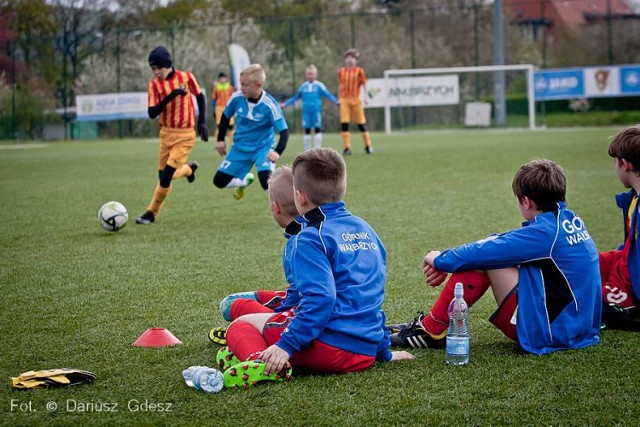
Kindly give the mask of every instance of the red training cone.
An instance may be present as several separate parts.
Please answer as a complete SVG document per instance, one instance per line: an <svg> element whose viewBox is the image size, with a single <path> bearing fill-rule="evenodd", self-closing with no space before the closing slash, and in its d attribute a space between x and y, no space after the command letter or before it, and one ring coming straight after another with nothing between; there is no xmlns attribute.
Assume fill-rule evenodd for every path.
<svg viewBox="0 0 640 427"><path fill-rule="evenodd" d="M174 336L171 332L164 328L149 328L131 345L139 347L162 347L180 344L183 344L180 340Z"/></svg>

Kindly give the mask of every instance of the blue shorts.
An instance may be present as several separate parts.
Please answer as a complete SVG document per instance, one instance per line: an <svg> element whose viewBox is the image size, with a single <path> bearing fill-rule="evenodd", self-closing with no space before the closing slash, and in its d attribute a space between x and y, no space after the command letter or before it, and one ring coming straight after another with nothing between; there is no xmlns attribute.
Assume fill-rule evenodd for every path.
<svg viewBox="0 0 640 427"><path fill-rule="evenodd" d="M243 179L255 163L258 172L263 171L273 171L275 168L275 164L267 159L267 156L272 149L271 145L266 145L255 150L251 151L246 151L234 144L220 165L218 170L239 179Z"/></svg>
<svg viewBox="0 0 640 427"><path fill-rule="evenodd" d="M302 120L302 125L304 129L308 129L321 128L322 120L322 115L320 110L311 109L313 110L307 110L303 109Z"/></svg>

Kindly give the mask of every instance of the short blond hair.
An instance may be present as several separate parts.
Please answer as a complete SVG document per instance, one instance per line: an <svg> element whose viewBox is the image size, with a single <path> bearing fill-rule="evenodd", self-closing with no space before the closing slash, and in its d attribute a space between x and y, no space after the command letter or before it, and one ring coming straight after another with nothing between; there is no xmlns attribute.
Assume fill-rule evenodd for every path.
<svg viewBox="0 0 640 427"><path fill-rule="evenodd" d="M343 200L346 190L347 179L346 166L342 155L332 148L316 148L298 154L294 160L292 165L293 173L293 184L296 189L304 192L309 202L317 206L328 203L337 202Z"/></svg>
<svg viewBox="0 0 640 427"><path fill-rule="evenodd" d="M266 74L263 68L260 64L255 63L248 66L248 67L241 71L240 76L247 76L251 77L252 81L258 83L264 83L266 80Z"/></svg>
<svg viewBox="0 0 640 427"><path fill-rule="evenodd" d="M299 214L295 205L293 183L293 175L292 168L286 164L277 168L271 175L268 181L268 188L270 200L279 204L286 215L295 217Z"/></svg>
<svg viewBox="0 0 640 427"><path fill-rule="evenodd" d="M314 64L310 64L306 67L306 71L312 71L317 73L317 68Z"/></svg>
<svg viewBox="0 0 640 427"><path fill-rule="evenodd" d="M349 48L351 49L346 50L344 54L344 58L351 57L352 57L357 60L359 59L359 51L353 48Z"/></svg>

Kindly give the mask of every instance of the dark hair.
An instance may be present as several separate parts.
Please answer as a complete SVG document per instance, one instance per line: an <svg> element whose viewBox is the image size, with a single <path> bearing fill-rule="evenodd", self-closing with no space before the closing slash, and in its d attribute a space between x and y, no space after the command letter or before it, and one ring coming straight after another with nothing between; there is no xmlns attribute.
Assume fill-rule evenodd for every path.
<svg viewBox="0 0 640 427"><path fill-rule="evenodd" d="M612 158L623 159L628 161L632 166L635 173L640 175L640 124L636 124L636 125L622 129L613 139L608 148L608 153Z"/></svg>
<svg viewBox="0 0 640 427"><path fill-rule="evenodd" d="M346 166L342 155L332 148L317 148L311 150L305 151L297 155L294 160L292 165L294 180L294 187L298 190L303 191L309 201L313 204L317 206L328 203L339 201L343 199L346 191Z"/></svg>
<svg viewBox="0 0 640 427"><path fill-rule="evenodd" d="M541 159L531 161L521 166L515 175L512 184L512 188L515 196L521 201L526 196L536 205L539 210L545 212L557 210L557 203L565 201L566 195L566 178L564 170L557 163L550 160Z"/></svg>

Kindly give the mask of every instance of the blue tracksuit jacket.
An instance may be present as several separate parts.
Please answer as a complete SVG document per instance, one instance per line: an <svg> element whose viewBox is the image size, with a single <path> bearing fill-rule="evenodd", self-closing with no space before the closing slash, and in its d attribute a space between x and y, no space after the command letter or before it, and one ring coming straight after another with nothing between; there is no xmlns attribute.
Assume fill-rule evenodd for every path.
<svg viewBox="0 0 640 427"><path fill-rule="evenodd" d="M291 258L295 241L294 237L305 227L305 220L300 216L298 216L285 228L284 237L288 240L283 251L282 259L285 278L288 284L287 293L286 297L279 306L274 309L275 312L282 312L294 307L298 304L300 296L294 281L291 264Z"/></svg>
<svg viewBox="0 0 640 427"><path fill-rule="evenodd" d="M385 326L385 317L381 308L384 298L384 288L386 277L386 249L371 226L345 209L344 202L337 202L323 205L304 214L307 226L296 235L292 261L293 280L300 296L294 319L283 333L277 345L291 355L305 348L315 339L331 346L362 355L375 356L378 361L387 361L391 359L389 334Z"/></svg>
<svg viewBox="0 0 640 427"><path fill-rule="evenodd" d="M631 214L630 232L632 239L628 259L628 265L630 278L634 294L638 299L640 296L640 224L639 222L640 202L635 211ZM626 229L626 221L629 216L629 211L632 200L636 195L635 189L628 192L616 195L616 205L622 209L623 217L623 221L625 232L625 242L628 237ZM624 244L620 246L621 250Z"/></svg>
<svg viewBox="0 0 640 427"><path fill-rule="evenodd" d="M448 272L497 269L519 265L518 306L516 323L519 342L523 349L530 353L539 354L549 353L557 350L580 348L595 344L599 341L598 335L601 322L601 289L597 248L580 217L566 208L566 204L560 201L557 212L545 212L538 215L531 221L524 222L521 228L444 251L434 260L435 267Z"/></svg>

